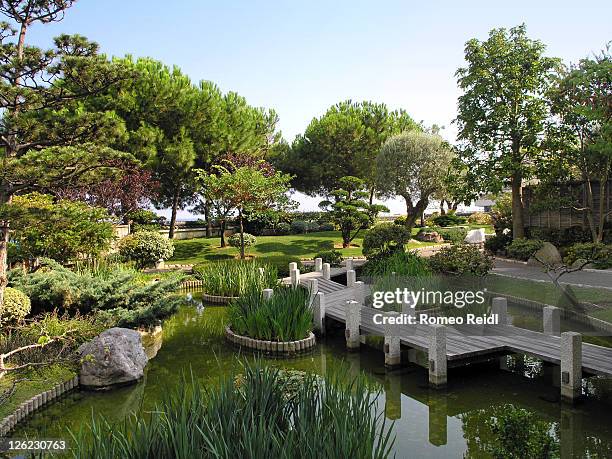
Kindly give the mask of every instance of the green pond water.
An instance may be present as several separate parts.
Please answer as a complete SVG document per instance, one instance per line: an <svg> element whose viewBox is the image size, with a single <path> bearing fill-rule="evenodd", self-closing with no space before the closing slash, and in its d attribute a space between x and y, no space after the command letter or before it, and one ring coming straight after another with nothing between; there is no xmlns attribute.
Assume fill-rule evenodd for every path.
<svg viewBox="0 0 612 459"><path fill-rule="evenodd" d="M463 368L450 369L448 390L442 391L429 390L427 383L427 370L413 364L394 372L385 371L382 352L364 345L359 353L348 353L345 349L342 330L328 334L311 353L290 359L263 359L265 364L323 374L342 365L348 366L349 374L363 373L382 389L378 401L385 417L395 421L394 430L396 436L394 451L398 458L441 458L488 457L484 450L497 439L487 428L486 421L492 417L496 407L508 403L527 409L539 419L547 422L559 443L563 457L612 457L612 381L599 378L584 379L585 401L574 407L559 403L559 371L557 367L523 356L510 356ZM169 388L180 383L181 373L192 371L196 377L211 385L218 384L219 378L240 372L240 358L253 358L253 354L242 354L224 340L225 309L221 307L206 307L186 306L164 323L162 336L148 344L153 351L159 347L157 354L148 364L144 380L137 384L107 392L74 392L36 414L14 433L14 437L55 438L69 438L67 429L77 430L91 419L92 415L103 415L111 422L120 421L131 413L151 410ZM536 324L528 315L511 308L516 320Z"/></svg>

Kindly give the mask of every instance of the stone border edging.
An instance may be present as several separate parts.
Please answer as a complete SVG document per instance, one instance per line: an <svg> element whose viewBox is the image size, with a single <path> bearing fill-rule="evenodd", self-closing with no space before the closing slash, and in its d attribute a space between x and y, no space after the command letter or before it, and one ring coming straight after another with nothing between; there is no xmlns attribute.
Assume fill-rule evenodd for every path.
<svg viewBox="0 0 612 459"><path fill-rule="evenodd" d="M75 376L69 380L56 384L53 388L39 394L25 401L10 415L4 418L0 423L0 437L4 437L17 425L31 414L67 392L79 387L79 377Z"/></svg>
<svg viewBox="0 0 612 459"><path fill-rule="evenodd" d="M233 297L216 295L212 295L202 292L202 299L203 303L206 303L216 305L224 305L228 304L232 301L237 299L240 297Z"/></svg>
<svg viewBox="0 0 612 459"><path fill-rule="evenodd" d="M259 340L236 334L227 326L225 330L227 339L235 344L257 350L278 354L292 354L308 350L316 345L316 339L314 334L310 331L308 337L304 339L295 341L282 342Z"/></svg>

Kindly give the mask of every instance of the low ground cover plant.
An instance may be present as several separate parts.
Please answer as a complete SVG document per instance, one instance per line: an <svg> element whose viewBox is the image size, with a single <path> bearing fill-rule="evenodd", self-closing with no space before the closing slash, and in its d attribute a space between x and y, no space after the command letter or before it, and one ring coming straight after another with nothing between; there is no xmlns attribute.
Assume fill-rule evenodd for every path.
<svg viewBox="0 0 612 459"><path fill-rule="evenodd" d="M31 299L32 309L35 313L58 310L67 312L73 315L93 313L99 314L111 325L131 327L152 325L175 312L182 300L174 294L182 280L182 276L178 274L167 276L158 282L139 282L137 271L119 266L107 269L84 269L77 271L64 267L52 260L42 260L42 265L36 272L24 273L20 270L12 270L9 277L11 285L25 293Z"/></svg>
<svg viewBox="0 0 612 459"><path fill-rule="evenodd" d="M221 261L196 265L193 269L195 277L202 281L203 290L206 294L231 297L236 297L242 295L249 288L256 288L260 290L268 288L274 288L278 283L278 273L277 269L274 265L267 263L260 263L256 261L230 260Z"/></svg>
<svg viewBox="0 0 612 459"><path fill-rule="evenodd" d="M161 404L147 416L134 416L121 425L112 425L103 418L96 418L73 435L74 444L73 457L92 459L170 457L181 459L197 457L236 458L240 457L261 458L366 458L383 459L389 457L394 441L393 426L388 424L376 402L377 392L371 390L362 376L345 381L339 376L328 376L324 380L312 375L306 375L300 384L291 384L275 368L246 365L238 385L235 378L228 378L219 387L206 385L192 377L172 389Z"/></svg>
<svg viewBox="0 0 612 459"><path fill-rule="evenodd" d="M428 259L428 263L432 271L439 274L454 275L466 275L485 276L493 267L493 260L487 254L483 253L475 246L468 244L457 244L442 249Z"/></svg>
<svg viewBox="0 0 612 459"><path fill-rule="evenodd" d="M240 297L232 301L228 309L228 315L231 328L235 333L257 339L275 341L292 341L306 338L312 329L313 321L313 315L310 305L310 292L303 287L279 287L275 289L271 299L264 299L262 290L256 285L251 285Z"/></svg>

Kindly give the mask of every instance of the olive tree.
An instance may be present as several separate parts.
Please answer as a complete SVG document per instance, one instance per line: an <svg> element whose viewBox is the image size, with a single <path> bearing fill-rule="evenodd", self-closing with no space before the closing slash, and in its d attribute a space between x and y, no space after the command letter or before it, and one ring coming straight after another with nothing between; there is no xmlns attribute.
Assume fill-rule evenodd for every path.
<svg viewBox="0 0 612 459"><path fill-rule="evenodd" d="M427 206L433 194L443 189L446 175L454 154L440 136L416 131L410 131L391 137L385 143L376 159L377 185L380 196L389 197L401 196L405 200L407 213L406 226L409 230L413 228L417 219L423 212Z"/></svg>

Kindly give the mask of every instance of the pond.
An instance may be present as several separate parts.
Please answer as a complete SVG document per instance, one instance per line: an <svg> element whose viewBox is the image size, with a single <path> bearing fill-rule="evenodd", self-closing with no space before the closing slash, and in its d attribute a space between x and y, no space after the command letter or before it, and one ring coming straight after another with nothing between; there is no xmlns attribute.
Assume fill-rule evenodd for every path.
<svg viewBox="0 0 612 459"><path fill-rule="evenodd" d="M378 384L382 391L378 400L387 418L395 421L396 439L394 449L397 457L441 458L488 457L483 451L494 438L486 426L496 407L508 403L527 409L538 419L548 422L567 457L583 456L612 457L612 387L610 380L592 378L585 380L586 400L575 408L559 404L558 368L524 356L511 356L468 367L450 370L448 391L436 391L428 389L426 369L413 365L394 372L385 372L382 352L364 347L360 353L346 353L342 333L332 333L309 354L290 359L265 359L265 364L323 374L342 365L347 365L349 373L361 372ZM67 429L77 430L95 415L102 414L111 422L121 421L132 412L150 411L172 385L180 384L182 373L191 371L198 378L210 384L217 384L220 378L240 371L239 352L224 340L225 308L186 306L164 323L162 340L151 344L160 348L147 367L144 381L134 385L102 393L80 391L71 394L31 417L29 421L15 432L15 437L32 436L38 438L68 438Z"/></svg>

